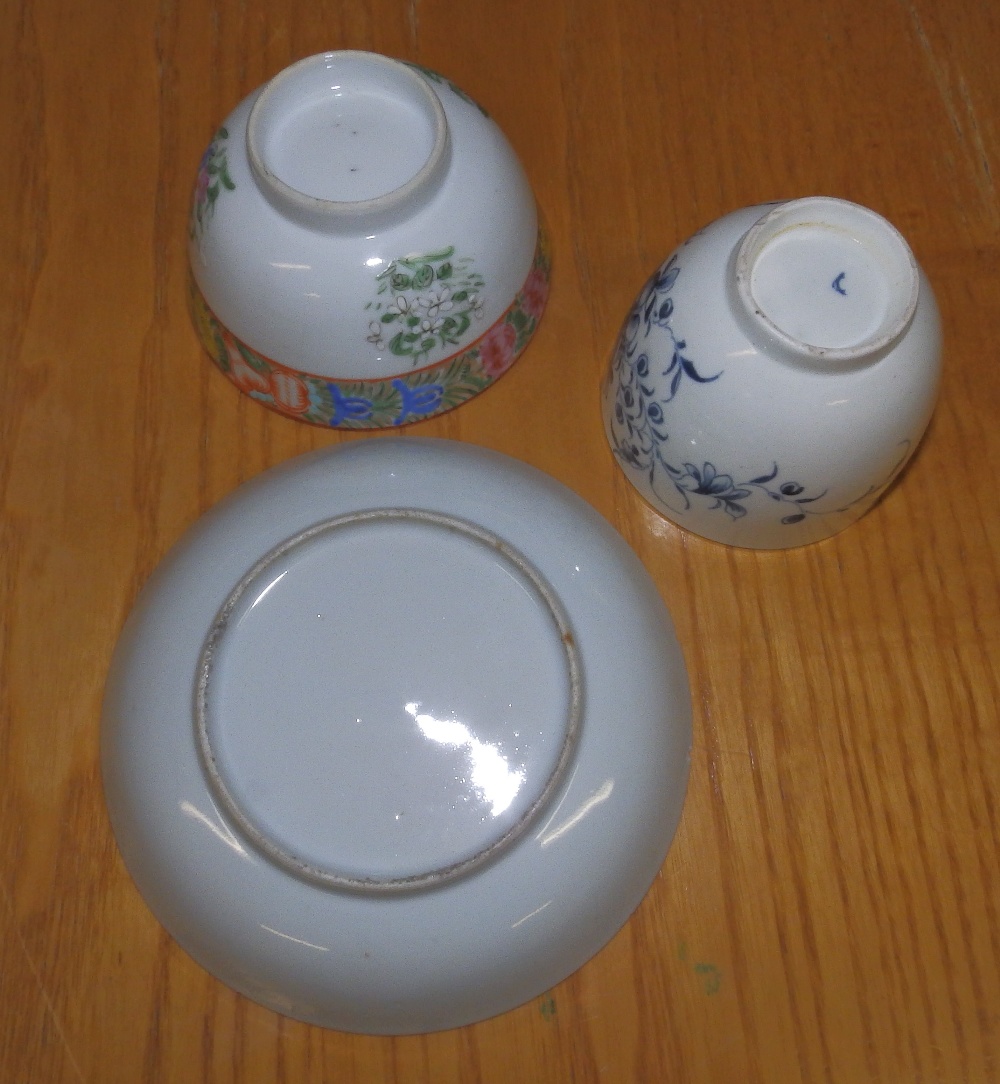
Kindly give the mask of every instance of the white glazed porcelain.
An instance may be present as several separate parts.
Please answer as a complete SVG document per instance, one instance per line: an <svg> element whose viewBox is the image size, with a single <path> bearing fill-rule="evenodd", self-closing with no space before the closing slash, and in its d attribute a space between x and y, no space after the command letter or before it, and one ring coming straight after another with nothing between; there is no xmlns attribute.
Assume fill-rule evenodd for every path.
<svg viewBox="0 0 1000 1084"><path fill-rule="evenodd" d="M190 213L191 304L200 338L217 365L245 392L278 412L316 424L350 428L398 426L451 409L487 387L509 368L533 335L547 300L549 263L532 193L515 154L498 126L455 85L433 72L376 54L345 51L319 54L290 66L240 104L217 131L201 162Z"/></svg>
<svg viewBox="0 0 1000 1084"><path fill-rule="evenodd" d="M420 1032L460 1025L504 1011L543 992L584 963L624 924L661 866L681 814L690 745L690 704L685 669L670 619L649 577L619 535L585 503L551 478L502 455L453 442L410 439L360 441L296 459L249 482L198 522L168 556L141 594L116 649L105 698L101 754L108 808L125 863L155 914L191 956L225 982L276 1011L338 1029L378 1033Z"/></svg>
<svg viewBox="0 0 1000 1084"><path fill-rule="evenodd" d="M873 506L913 453L929 421L937 393L941 351L939 318L933 292L902 237L882 216L855 204L825 196L746 208L712 223L675 251L649 279L624 324L603 388L603 414L608 441L631 484L661 513L679 525L717 542L756 548L786 548L825 539L850 525Z"/></svg>

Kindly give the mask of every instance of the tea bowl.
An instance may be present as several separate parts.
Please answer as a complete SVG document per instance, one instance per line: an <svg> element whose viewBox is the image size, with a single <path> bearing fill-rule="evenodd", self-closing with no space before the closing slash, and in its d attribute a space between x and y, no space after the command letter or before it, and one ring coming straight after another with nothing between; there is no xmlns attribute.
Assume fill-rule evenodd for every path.
<svg viewBox="0 0 1000 1084"><path fill-rule="evenodd" d="M122 632L107 680L101 735L102 770L110 819L124 863L150 908L184 950L222 982L277 1012L326 1027L369 1033L425 1032L462 1025L505 1011L544 993L591 958L629 918L658 874L682 814L691 739L691 704L684 662L669 615L648 575L622 538L581 498L527 464L455 441L391 438L350 442L289 461L245 484L194 525L150 578Z"/></svg>
<svg viewBox="0 0 1000 1084"><path fill-rule="evenodd" d="M695 234L668 257L645 284L624 323L602 387L602 412L609 445L629 481L657 511L680 526L713 541L751 548L782 549L819 541L848 527L873 507L907 464L927 427L936 399L941 365L940 321L932 288L903 237L883 216L854 203L829 197L812 197L746 208L725 216Z"/></svg>
<svg viewBox="0 0 1000 1084"><path fill-rule="evenodd" d="M313 424L343 428L379 428L403 425L456 407L494 383L528 345L544 310L548 294L549 258L530 185L510 144L494 121L458 87L435 72L373 53L340 50L309 57L288 67L238 105L216 132L201 161L189 215L190 304L199 337L215 363L244 392L275 411Z"/></svg>

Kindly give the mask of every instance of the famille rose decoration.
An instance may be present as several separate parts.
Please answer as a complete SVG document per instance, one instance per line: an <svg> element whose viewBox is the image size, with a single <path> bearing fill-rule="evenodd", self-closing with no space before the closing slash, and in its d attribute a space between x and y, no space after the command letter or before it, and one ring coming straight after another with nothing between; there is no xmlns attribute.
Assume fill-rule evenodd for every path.
<svg viewBox="0 0 1000 1084"><path fill-rule="evenodd" d="M288 68L239 105L216 132L200 165L189 218L190 302L199 337L218 367L244 392L276 411L314 424L342 428L396 427L452 409L488 387L513 364L533 336L547 302L550 262L530 186L505 136L481 108L457 87L434 72L375 54L347 51L312 56Z"/></svg>

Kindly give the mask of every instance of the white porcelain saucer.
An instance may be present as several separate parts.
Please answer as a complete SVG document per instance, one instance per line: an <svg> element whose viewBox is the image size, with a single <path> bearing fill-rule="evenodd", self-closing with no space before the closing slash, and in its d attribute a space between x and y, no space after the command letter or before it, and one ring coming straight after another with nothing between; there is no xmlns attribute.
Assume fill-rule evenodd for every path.
<svg viewBox="0 0 1000 1084"><path fill-rule="evenodd" d="M595 954L630 916L661 866L681 814L690 748L690 699L681 651L657 590L625 542L594 510L556 481L507 457L457 442L403 438L354 442L293 460L245 485L196 524L152 576L122 634L107 685L102 740L103 772L111 819L125 862L152 910L187 952L221 980L274 1010L323 1026L370 1033L422 1032L461 1025L505 1011L547 990Z"/></svg>

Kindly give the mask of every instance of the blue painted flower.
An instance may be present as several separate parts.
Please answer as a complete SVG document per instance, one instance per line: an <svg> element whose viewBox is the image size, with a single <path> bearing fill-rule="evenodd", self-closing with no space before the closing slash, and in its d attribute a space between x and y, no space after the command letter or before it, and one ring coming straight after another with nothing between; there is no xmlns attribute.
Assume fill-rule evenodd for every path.
<svg viewBox="0 0 1000 1084"><path fill-rule="evenodd" d="M752 490L736 485L730 474L719 474L713 463L705 462L701 469L690 463L684 463L683 470L668 466L669 471L677 488L683 493L696 494L714 498L711 508L723 508L732 518L736 519L746 515L746 509L740 502L752 495Z"/></svg>
<svg viewBox="0 0 1000 1084"><path fill-rule="evenodd" d="M392 386L400 393L401 399L400 413L392 425L398 426L408 420L411 415L422 416L427 416L438 410L441 404L444 392L443 386L439 384L429 384L414 388L410 388L401 378L395 378L392 382Z"/></svg>
<svg viewBox="0 0 1000 1084"><path fill-rule="evenodd" d="M328 423L332 426L338 426L346 420L363 421L371 417L374 409L373 404L370 400L360 397L344 396L337 384L327 383L333 401L334 412Z"/></svg>

